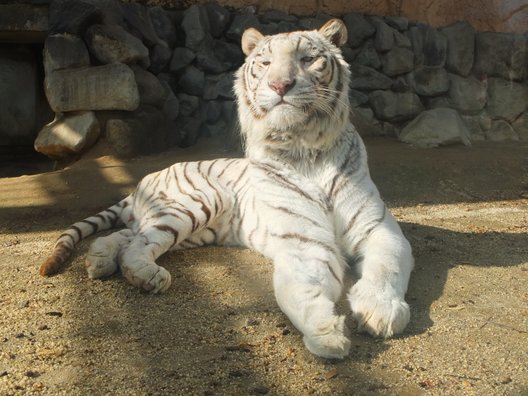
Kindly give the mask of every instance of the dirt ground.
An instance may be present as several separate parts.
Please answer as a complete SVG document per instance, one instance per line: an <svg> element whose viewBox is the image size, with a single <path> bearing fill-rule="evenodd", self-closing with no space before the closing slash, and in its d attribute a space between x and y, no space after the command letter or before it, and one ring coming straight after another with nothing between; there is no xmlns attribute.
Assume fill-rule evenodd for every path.
<svg viewBox="0 0 528 396"><path fill-rule="evenodd" d="M93 395L482 395L528 395L528 142L480 143L470 148L459 146L422 150L385 139L368 139L367 144L373 178L413 246L416 262L407 297L412 309L412 319L404 334L391 340L374 339L355 331L355 324L350 320L352 347L350 356L341 362L316 358L304 349L300 335L275 304L271 284L271 266L267 260L249 250L214 247L167 254L158 261L172 273L173 285L164 295L144 294L127 283L119 274L105 280L89 281L82 263L90 240L80 245L76 257L64 272L48 279L38 276L39 263L47 257L57 237L69 224L103 209L127 194L141 176L177 161L228 155L220 146L170 152L126 161L95 154L63 170L32 175L0 179L0 394ZM338 308L347 314L346 303Z"/></svg>

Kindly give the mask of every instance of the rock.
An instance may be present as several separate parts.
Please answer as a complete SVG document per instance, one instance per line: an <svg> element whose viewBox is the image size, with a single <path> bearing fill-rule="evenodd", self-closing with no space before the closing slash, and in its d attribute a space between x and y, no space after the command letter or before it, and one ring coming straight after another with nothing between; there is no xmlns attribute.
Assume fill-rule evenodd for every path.
<svg viewBox="0 0 528 396"><path fill-rule="evenodd" d="M492 141L519 140L519 137L512 127L509 123L503 120L494 120L491 124L491 128L485 132L486 138Z"/></svg>
<svg viewBox="0 0 528 396"><path fill-rule="evenodd" d="M199 136L201 128L201 124L200 120L194 117L179 117L178 122L182 139L180 143L180 147L187 147L191 146L195 144Z"/></svg>
<svg viewBox="0 0 528 396"><path fill-rule="evenodd" d="M170 124L161 111L149 106L142 106L135 113L122 114L120 118L111 118L106 122L105 137L118 156L125 157L131 157L140 154L146 154L166 148L166 138L169 131Z"/></svg>
<svg viewBox="0 0 528 396"><path fill-rule="evenodd" d="M133 63L139 61L148 66L150 62L149 59L149 50L141 41L129 33L120 26L116 25L107 26L105 25L94 25L87 29L85 36L86 42L91 53L103 64L117 63Z"/></svg>
<svg viewBox="0 0 528 396"><path fill-rule="evenodd" d="M486 139L485 135L480 124L479 117L477 116L473 116L463 115L461 116L467 128L470 133L470 141L481 141Z"/></svg>
<svg viewBox="0 0 528 396"><path fill-rule="evenodd" d="M167 94L159 79L154 75L138 66L134 65L130 67L133 70L137 85L141 104L149 104L155 106L162 106L166 98Z"/></svg>
<svg viewBox="0 0 528 396"><path fill-rule="evenodd" d="M483 77L501 77L507 80L522 80L528 78L528 69L526 66L528 63L528 36L517 34L517 35L502 33L483 32L476 34L475 52L475 62L474 69L476 74Z"/></svg>
<svg viewBox="0 0 528 396"><path fill-rule="evenodd" d="M372 18L376 27L376 32L374 37L374 41L375 47L378 51L383 52L388 51L393 48L394 44L394 30L390 27L380 18L376 18Z"/></svg>
<svg viewBox="0 0 528 396"><path fill-rule="evenodd" d="M383 18L387 24L395 29L396 29L400 31L404 31L408 29L408 22L407 18L403 17L393 16L387 16Z"/></svg>
<svg viewBox="0 0 528 396"><path fill-rule="evenodd" d="M454 74L449 74L450 85L448 94L450 106L467 114L475 114L484 108L486 101L486 84L473 77L464 78Z"/></svg>
<svg viewBox="0 0 528 396"><path fill-rule="evenodd" d="M463 121L456 110L445 108L438 108L436 109L424 111L401 130L399 137L401 141L421 147L433 147L458 143L462 143L466 145L470 145L470 133Z"/></svg>
<svg viewBox="0 0 528 396"><path fill-rule="evenodd" d="M200 102L198 97L189 95L182 93L177 93L177 97L180 104L180 114L184 117L189 117L195 114L199 107Z"/></svg>
<svg viewBox="0 0 528 396"><path fill-rule="evenodd" d="M374 111L376 118L387 121L401 121L413 118L425 109L424 108L418 96L413 93L395 93L391 91L374 91L369 96L369 103Z"/></svg>
<svg viewBox="0 0 528 396"><path fill-rule="evenodd" d="M442 68L435 68L424 66L417 68L409 74L409 84L416 93L422 96L435 96L448 91L450 83L447 72Z"/></svg>
<svg viewBox="0 0 528 396"><path fill-rule="evenodd" d="M154 6L152 7L148 7L148 14L150 18L154 31L159 38L168 44L168 47L172 48L176 44L177 36L176 29L168 13L163 7L159 6Z"/></svg>
<svg viewBox="0 0 528 396"><path fill-rule="evenodd" d="M243 63L244 57L239 45L237 45L221 40L214 39L203 44L196 55L196 62L198 67L206 72L217 74L220 73L237 68Z"/></svg>
<svg viewBox="0 0 528 396"><path fill-rule="evenodd" d="M389 76L394 76L402 74L407 73L413 70L414 66L413 57L414 57L413 52L408 49L395 47L383 56L383 73Z"/></svg>
<svg viewBox="0 0 528 396"><path fill-rule="evenodd" d="M395 30L393 30L394 40L395 45L398 47L412 49L412 44L408 36Z"/></svg>
<svg viewBox="0 0 528 396"><path fill-rule="evenodd" d="M502 118L511 122L516 119L519 115L527 109L528 103L528 86L520 83L512 82L497 78L490 78L488 81L488 100L486 108L489 115L493 118Z"/></svg>
<svg viewBox="0 0 528 396"><path fill-rule="evenodd" d="M375 48L373 40L368 39L365 43L361 49L359 53L355 58L355 62L356 62L362 65L371 67L378 70L381 66L381 61Z"/></svg>
<svg viewBox="0 0 528 396"><path fill-rule="evenodd" d="M441 32L446 36L447 42L446 69L452 72L464 76L468 76L472 68L474 59L475 35L475 31L469 23L465 22L459 22L442 29Z"/></svg>
<svg viewBox="0 0 528 396"><path fill-rule="evenodd" d="M34 143L35 150L49 157L57 159L70 157L71 155L81 153L94 144L100 134L100 128L99 123L94 113L90 111L76 113L58 114L55 120L43 127L39 133Z"/></svg>
<svg viewBox="0 0 528 396"><path fill-rule="evenodd" d="M201 113L200 118L203 123L212 124L216 123L220 119L222 115L223 107L221 102L216 100L211 101L206 101L201 108Z"/></svg>
<svg viewBox="0 0 528 396"><path fill-rule="evenodd" d="M349 98L351 107L355 107L359 106L368 102L368 95L365 94L359 91L353 89L349 89Z"/></svg>
<svg viewBox="0 0 528 396"><path fill-rule="evenodd" d="M164 89L166 98L163 104L162 109L163 112L170 122L175 122L179 114L179 101L175 95L169 84L163 80L159 80Z"/></svg>
<svg viewBox="0 0 528 396"><path fill-rule="evenodd" d="M376 33L375 27L362 15L354 13L349 13L344 16L343 19L348 31L348 45L352 47L357 47L361 45L364 40L372 36Z"/></svg>
<svg viewBox="0 0 528 396"><path fill-rule="evenodd" d="M283 11L270 9L262 13L261 18L264 22L281 22L283 21L291 23L296 23L298 18Z"/></svg>
<svg viewBox="0 0 528 396"><path fill-rule="evenodd" d="M212 124L201 124L200 129L200 131L199 136L214 137L225 136L228 129L228 126L225 120L220 120Z"/></svg>
<svg viewBox="0 0 528 396"><path fill-rule="evenodd" d="M169 63L173 55L173 51L164 43L160 43L155 45L150 51L150 64L149 69L153 74L158 74L164 70Z"/></svg>
<svg viewBox="0 0 528 396"><path fill-rule="evenodd" d="M74 69L66 69L53 72L46 76L44 84L46 96L53 111L58 112L85 110L135 110L139 104L139 95L134 74L128 66L116 63L107 65Z"/></svg>
<svg viewBox="0 0 528 396"><path fill-rule="evenodd" d="M345 46L341 48L341 49L343 56L343 57L348 64L351 64L359 53L361 49L362 48L354 48L354 49L347 46Z"/></svg>
<svg viewBox="0 0 528 396"><path fill-rule="evenodd" d="M229 11L225 8L214 2L210 2L205 5L206 10L208 17L210 29L210 33L213 37L218 38L222 36L226 29L230 21L231 16Z"/></svg>
<svg viewBox="0 0 528 396"><path fill-rule="evenodd" d="M78 37L67 33L50 35L46 38L43 51L43 60L45 72L47 74L53 71L66 68L72 68L86 66L90 65L90 60L88 51L83 41Z"/></svg>
<svg viewBox="0 0 528 396"><path fill-rule="evenodd" d="M173 53L170 65L170 71L174 73L184 68L188 65L194 60L196 56L194 52L187 48L183 47L176 47L173 52Z"/></svg>
<svg viewBox="0 0 528 396"><path fill-rule="evenodd" d="M206 81L206 87L204 95L204 100L213 100L218 98L225 99L234 100L233 86L234 78L233 73L230 72L219 75L213 76L207 76Z"/></svg>
<svg viewBox="0 0 528 396"><path fill-rule="evenodd" d="M160 39L157 35L156 31L154 27L147 8L145 6L135 2L128 3L123 3L122 6L127 27L131 33L137 37L148 46L151 47L159 43Z"/></svg>
<svg viewBox="0 0 528 396"><path fill-rule="evenodd" d="M524 141L528 141L528 112L524 112L523 114L514 121L512 125L519 138Z"/></svg>
<svg viewBox="0 0 528 396"><path fill-rule="evenodd" d="M261 25L258 19L254 14L248 13L244 13L240 14L236 14L229 28L225 34L227 38L236 43L240 43L241 38L244 31L248 28L252 27L257 29L257 30L261 29Z"/></svg>
<svg viewBox="0 0 528 396"><path fill-rule="evenodd" d="M103 23L104 19L104 13L102 9L98 7L96 3L90 0L55 0L50 3L48 12L49 26L49 35L64 33L70 33L78 36L82 36L87 28L94 23Z"/></svg>
<svg viewBox="0 0 528 396"><path fill-rule="evenodd" d="M392 84L392 80L388 77L372 68L355 63L352 63L351 66L352 76L350 86L351 88L359 90L369 90L386 89L390 88Z"/></svg>
<svg viewBox="0 0 528 396"><path fill-rule="evenodd" d="M447 41L446 36L432 27L422 24L418 24L410 29L411 41L412 42L415 59L415 64L422 64L426 66L444 67L447 55Z"/></svg>
<svg viewBox="0 0 528 396"><path fill-rule="evenodd" d="M446 96L440 95L442 96L428 97L424 97L422 98L427 109L440 108L452 108L451 104L449 100Z"/></svg>
<svg viewBox="0 0 528 396"><path fill-rule="evenodd" d="M298 21L298 25L301 30L315 30L321 27L323 23L322 22L322 21L316 18L310 17L306 18L302 18Z"/></svg>
<svg viewBox="0 0 528 396"><path fill-rule="evenodd" d="M379 126L376 122L373 117L373 113L371 109L367 107L355 107L350 113L350 118L354 126L358 132L362 136L378 136L382 134L382 131Z"/></svg>
<svg viewBox="0 0 528 396"><path fill-rule="evenodd" d="M207 12L203 5L193 5L184 11L184 15L182 23L182 27L185 33L185 46L193 51L197 51L200 46L209 35L209 24Z"/></svg>
<svg viewBox="0 0 528 396"><path fill-rule="evenodd" d="M202 96L204 94L205 84L205 76L204 72L200 69L192 65L188 65L183 71L178 81L178 86L181 90L181 91L190 95L198 96Z"/></svg>

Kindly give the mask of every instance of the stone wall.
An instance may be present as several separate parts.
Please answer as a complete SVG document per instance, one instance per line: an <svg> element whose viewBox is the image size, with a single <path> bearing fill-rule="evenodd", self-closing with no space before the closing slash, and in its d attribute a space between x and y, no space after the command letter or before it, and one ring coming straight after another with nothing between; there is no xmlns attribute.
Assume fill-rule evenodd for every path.
<svg viewBox="0 0 528 396"><path fill-rule="evenodd" d="M229 136L236 123L232 89L233 73L244 60L239 44L243 29L253 26L268 34L299 29L315 29L330 17L322 13L314 17L298 17L278 11L268 11L257 14L253 6L234 12L216 4L194 5L184 10L167 10L157 6L147 7L134 3L55 0L49 8L49 34L44 48L45 88L50 106L57 114L56 120L42 130L35 143L37 150L55 158L85 150L102 134L119 155L127 156L154 151L173 145L189 146L200 136ZM528 38L527 34L478 33L466 21L438 29L400 17L378 17L349 13L342 17L349 30L349 40L343 51L353 73L350 91L354 121L362 134L394 136L404 141L424 146L479 140L528 139L527 91Z"/></svg>

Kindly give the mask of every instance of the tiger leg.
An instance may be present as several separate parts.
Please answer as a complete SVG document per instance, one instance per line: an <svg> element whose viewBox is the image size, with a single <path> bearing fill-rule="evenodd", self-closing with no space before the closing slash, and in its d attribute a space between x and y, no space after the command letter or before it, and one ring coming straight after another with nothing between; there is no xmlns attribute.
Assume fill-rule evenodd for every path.
<svg viewBox="0 0 528 396"><path fill-rule="evenodd" d="M402 332L410 320L410 312L409 307L404 298L413 264L413 259L410 245L403 235L397 223L390 213L387 213L383 222L374 229L363 243L360 254L363 258L358 264L358 270L360 278L352 287L348 296L354 318L357 320L360 330L365 330L375 336L390 337L395 334Z"/></svg>
<svg viewBox="0 0 528 396"><path fill-rule="evenodd" d="M298 250L294 248L284 251L289 253L282 254L274 259L274 273L273 280L276 299L281 309L289 318L293 324L304 336L303 340L308 350L316 355L327 358L343 358L349 353L350 343L346 335L348 331L344 322L344 316L338 316L335 311L335 303L342 293L342 276L334 271L327 260L314 258L313 250L308 249ZM329 260L339 261L336 257L328 257Z"/></svg>
<svg viewBox="0 0 528 396"><path fill-rule="evenodd" d="M90 246L85 263L86 270L90 279L100 278L110 276L118 270L117 258L120 251L123 247L129 244L133 236L133 232L129 229L124 229L104 237L97 238Z"/></svg>
<svg viewBox="0 0 528 396"><path fill-rule="evenodd" d="M135 236L127 247L121 250L117 260L126 279L135 286L150 292L155 293L162 292L168 289L171 284L171 275L166 269L156 264L155 260L160 256L167 251L176 243L177 233L167 230L171 227L165 226L152 226L143 232Z"/></svg>

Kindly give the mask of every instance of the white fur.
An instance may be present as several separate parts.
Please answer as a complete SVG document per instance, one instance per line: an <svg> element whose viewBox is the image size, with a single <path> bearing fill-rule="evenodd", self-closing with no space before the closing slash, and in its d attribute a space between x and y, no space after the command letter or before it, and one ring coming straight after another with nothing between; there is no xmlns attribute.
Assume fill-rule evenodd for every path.
<svg viewBox="0 0 528 396"><path fill-rule="evenodd" d="M237 74L235 89L238 100L240 125L246 145L246 158L176 164L144 179L131 199L133 207L122 220L133 231L119 232L95 241L88 255L87 266L90 278L105 276L115 271L117 262L131 284L153 292L163 292L171 283L170 274L154 261L167 250L213 243L228 245L239 244L254 248L272 259L274 263L273 284L278 305L304 337L305 346L314 354L330 358L342 358L348 354L350 344L343 318L335 313L335 302L342 296L347 256L356 260L359 279L348 293L352 313L360 328L376 336L387 337L403 331L409 320L409 308L404 299L413 262L410 246L393 217L386 209L369 175L364 145L349 120L348 88L349 76L348 66L333 43L341 44L347 38L343 23L333 20L319 31L264 37L253 29L243 37L243 47L248 55L246 63ZM322 49L333 58L339 78L328 82L328 89L339 91L332 98L320 95L316 81L326 78L323 58L314 57L313 48ZM270 82L296 80L295 85L282 97L271 88ZM247 79L247 69L252 63L259 76L258 80Z"/></svg>

